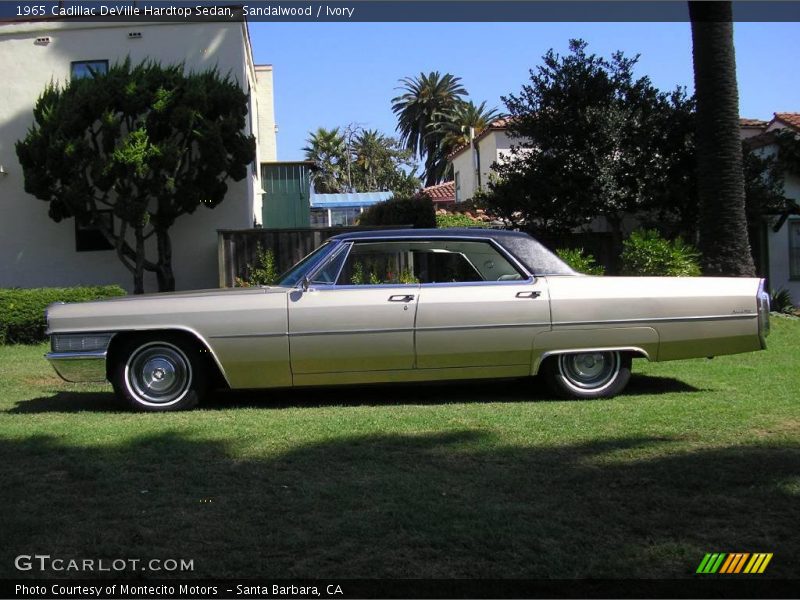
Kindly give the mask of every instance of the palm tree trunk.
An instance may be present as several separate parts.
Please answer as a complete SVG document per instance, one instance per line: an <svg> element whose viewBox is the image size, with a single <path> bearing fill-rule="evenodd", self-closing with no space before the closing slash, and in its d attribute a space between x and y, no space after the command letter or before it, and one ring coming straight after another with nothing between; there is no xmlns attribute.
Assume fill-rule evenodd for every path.
<svg viewBox="0 0 800 600"><path fill-rule="evenodd" d="M703 268L705 275L754 276L755 272L750 249L745 211L745 197L740 135L738 101L731 3L718 1L689 1L693 46L693 58L697 107L697 148L698 192L700 203L699 229Z"/></svg>

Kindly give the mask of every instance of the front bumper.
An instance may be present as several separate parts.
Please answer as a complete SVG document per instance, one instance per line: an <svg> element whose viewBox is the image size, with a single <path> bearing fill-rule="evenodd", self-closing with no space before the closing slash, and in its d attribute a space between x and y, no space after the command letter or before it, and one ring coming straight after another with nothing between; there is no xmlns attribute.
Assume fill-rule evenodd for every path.
<svg viewBox="0 0 800 600"><path fill-rule="evenodd" d="M101 382L106 380L106 351L99 352L73 352L65 353L51 352L44 356L51 364L59 376L67 382Z"/></svg>

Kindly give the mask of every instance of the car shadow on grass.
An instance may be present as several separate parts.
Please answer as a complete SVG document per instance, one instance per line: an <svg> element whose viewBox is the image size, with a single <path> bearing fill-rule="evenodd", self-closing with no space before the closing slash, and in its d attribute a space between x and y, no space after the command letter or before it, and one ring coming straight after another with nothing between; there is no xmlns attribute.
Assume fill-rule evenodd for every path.
<svg viewBox="0 0 800 600"><path fill-rule="evenodd" d="M218 390L211 393L200 407L209 410L224 410L240 407L272 409L337 406L420 405L497 402L506 403L561 400L552 395L539 377L518 379L462 382L404 383L265 390ZM88 411L97 412L118 412L128 410L127 406L115 398L111 392L62 391L52 395L21 401L6 412L13 413L41 413L54 412L67 413ZM639 395L699 392L698 388L674 378L634 374L624 394Z"/></svg>
<svg viewBox="0 0 800 600"><path fill-rule="evenodd" d="M562 444L513 444L492 432L464 427L433 433L356 435L348 432L308 438L295 429L276 429L265 423L251 437L218 436L213 430L201 432L151 431L116 441L78 443L56 435L0 440L0 473L4 518L0 577L86 577L81 572L13 572L14 556L39 548L56 557L164 557L193 560L193 577L432 578L593 578L692 577L705 552L774 552L766 577L798 577L800 542L795 530L800 517L796 483L800 470L800 444L696 448L674 438L636 436ZM186 573L158 573L158 577L182 576ZM138 572L110 576L141 576Z"/></svg>

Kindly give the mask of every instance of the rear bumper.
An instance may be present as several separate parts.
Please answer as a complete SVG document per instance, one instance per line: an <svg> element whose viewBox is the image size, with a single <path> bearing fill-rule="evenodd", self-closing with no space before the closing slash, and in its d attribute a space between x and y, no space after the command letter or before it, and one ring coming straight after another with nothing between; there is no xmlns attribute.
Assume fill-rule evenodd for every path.
<svg viewBox="0 0 800 600"><path fill-rule="evenodd" d="M100 352L78 352L60 353L50 352L44 356L50 363L61 378L69 382L101 382L106 380L106 351Z"/></svg>

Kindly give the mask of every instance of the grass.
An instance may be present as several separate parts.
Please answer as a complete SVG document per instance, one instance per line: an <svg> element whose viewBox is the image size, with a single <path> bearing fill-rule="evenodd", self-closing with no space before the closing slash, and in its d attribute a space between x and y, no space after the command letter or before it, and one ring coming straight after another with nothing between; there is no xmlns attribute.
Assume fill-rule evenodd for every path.
<svg viewBox="0 0 800 600"><path fill-rule="evenodd" d="M164 415L136 414L122 409L105 385L71 385L60 382L42 358L45 346L0 347L0 503L2 507L0 578L25 576L12 568L15 555L38 552L66 558L193 558L195 577L387 577L458 578L690 577L706 551L775 552L766 577L800 577L800 407L800 320L774 319L769 351L714 359L655 364L636 361L628 393L615 399L585 402L556 401L535 381L217 394L199 411Z"/></svg>

